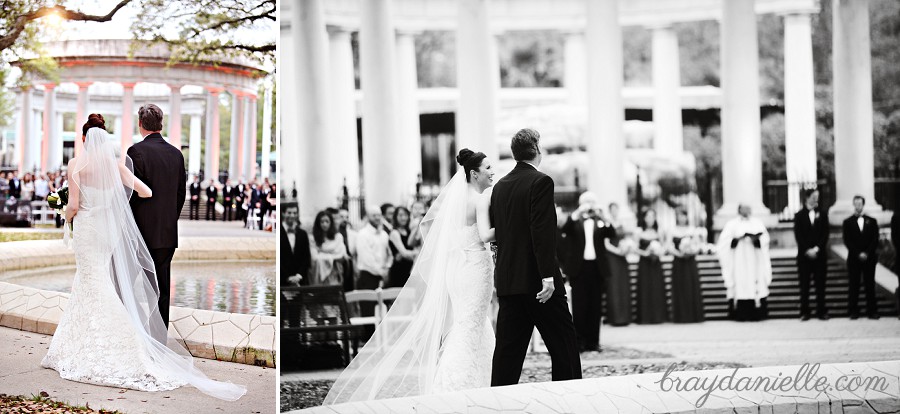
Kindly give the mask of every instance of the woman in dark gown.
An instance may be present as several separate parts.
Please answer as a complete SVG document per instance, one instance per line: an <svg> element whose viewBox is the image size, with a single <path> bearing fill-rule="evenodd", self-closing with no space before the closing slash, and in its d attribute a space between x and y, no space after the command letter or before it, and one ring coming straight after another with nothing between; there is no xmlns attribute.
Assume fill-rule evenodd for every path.
<svg viewBox="0 0 900 414"><path fill-rule="evenodd" d="M618 219L619 206L612 202L609 206L610 218L610 223L614 231L610 233L610 237L605 240L608 269L606 299L606 323L615 326L624 326L630 324L632 319L631 310L631 289L628 262L626 257L629 252L628 243L621 243L625 237L624 227Z"/></svg>
<svg viewBox="0 0 900 414"><path fill-rule="evenodd" d="M667 308L664 278L660 258L663 252L655 211L651 209L644 213L639 236L637 252L641 257L638 268L637 293L637 324L655 324L665 322L667 318Z"/></svg>
<svg viewBox="0 0 900 414"><path fill-rule="evenodd" d="M394 261L389 272L389 279L386 287L403 287L409 278L417 252L410 245L411 238L410 223L410 211L404 207L396 207L392 220L393 228L391 232L389 245L394 257Z"/></svg>
<svg viewBox="0 0 900 414"><path fill-rule="evenodd" d="M691 323L704 321L704 314L702 296L698 269L696 259L698 236L694 228L688 226L688 218L686 212L679 210L676 214L676 227L673 231L669 249L674 256L672 271L672 320L676 323Z"/></svg>

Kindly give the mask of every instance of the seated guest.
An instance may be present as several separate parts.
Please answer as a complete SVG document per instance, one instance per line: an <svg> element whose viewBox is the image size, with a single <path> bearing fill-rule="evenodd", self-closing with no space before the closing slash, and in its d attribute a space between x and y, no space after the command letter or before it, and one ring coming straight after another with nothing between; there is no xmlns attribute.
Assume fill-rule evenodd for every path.
<svg viewBox="0 0 900 414"><path fill-rule="evenodd" d="M664 277L660 258L664 253L655 210L649 209L644 212L641 222L641 230L638 236L638 245L636 251L640 257L638 268L637 291L637 324L657 324L667 321L667 308Z"/></svg>
<svg viewBox="0 0 900 414"><path fill-rule="evenodd" d="M300 285L308 285L308 278L311 261L311 255L308 234L300 228L298 203L293 202L281 203L282 223L280 233L280 252L279 257L281 286Z"/></svg>
<svg viewBox="0 0 900 414"><path fill-rule="evenodd" d="M606 323L615 326L624 326L630 324L632 319L631 306L631 286L629 270L629 264L626 257L633 249L633 243L627 238L623 224L619 219L619 206L612 202L609 206L609 218L611 230L608 238L604 240L606 246L608 270L606 288Z"/></svg>
<svg viewBox="0 0 900 414"><path fill-rule="evenodd" d="M394 256L394 260L390 270L387 287L403 287L406 283L410 276L414 261L418 254L418 250L414 249L410 243L412 232L410 228L410 211L403 206L395 208L392 223L393 229L390 234L390 247Z"/></svg>
<svg viewBox="0 0 900 414"><path fill-rule="evenodd" d="M848 250L847 265L849 282L848 301L848 307L850 319L857 319L859 315L858 306L858 300L861 276L866 295L866 311L869 319L878 319L874 277L878 261L877 252L879 241L879 227L877 221L873 218L864 214L865 198L858 195L853 198L854 214L845 220L842 227L843 240Z"/></svg>
<svg viewBox="0 0 900 414"><path fill-rule="evenodd" d="M769 294L769 286L772 280L772 268L769 252L769 235L765 226L761 220L750 216L751 208L746 203L738 206L739 216L727 222L720 235L717 245L717 250L726 289L726 294L733 318L738 321L756 321L764 319L767 315L767 298Z"/></svg>
<svg viewBox="0 0 900 414"><path fill-rule="evenodd" d="M696 259L696 255L699 250L699 235L695 228L690 227L687 213L683 210L678 210L676 214L676 227L672 230L671 237L668 244L670 253L674 256L673 260L671 282L672 309L673 313L672 320L676 323L691 323L704 321L704 313L699 274Z"/></svg>
<svg viewBox="0 0 900 414"><path fill-rule="evenodd" d="M310 285L322 286L343 285L344 269L347 252L342 235L338 233L332 215L325 211L318 213L314 221L313 234L314 245L312 251L312 267Z"/></svg>

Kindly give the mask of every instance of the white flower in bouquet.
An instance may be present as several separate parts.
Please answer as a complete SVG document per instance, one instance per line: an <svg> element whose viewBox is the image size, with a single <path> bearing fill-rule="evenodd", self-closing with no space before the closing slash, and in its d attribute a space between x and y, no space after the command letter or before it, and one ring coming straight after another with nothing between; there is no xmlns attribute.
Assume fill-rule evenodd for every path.
<svg viewBox="0 0 900 414"><path fill-rule="evenodd" d="M619 241L618 247L624 254L628 254L632 252L636 249L636 243L631 238L625 238Z"/></svg>
<svg viewBox="0 0 900 414"><path fill-rule="evenodd" d="M652 255L657 256L662 256L663 254L663 248L660 242L655 240L649 244L649 245L647 249Z"/></svg>

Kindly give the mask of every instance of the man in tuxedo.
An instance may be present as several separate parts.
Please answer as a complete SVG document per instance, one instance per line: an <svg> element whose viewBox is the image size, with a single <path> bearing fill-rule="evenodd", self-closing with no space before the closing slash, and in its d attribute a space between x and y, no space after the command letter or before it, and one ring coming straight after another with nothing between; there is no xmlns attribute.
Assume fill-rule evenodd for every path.
<svg viewBox="0 0 900 414"><path fill-rule="evenodd" d="M385 232L389 234L393 231L393 218L395 210L395 206L389 203L383 203L380 207L381 214L383 218L383 227Z"/></svg>
<svg viewBox="0 0 900 414"><path fill-rule="evenodd" d="M243 182L243 178L240 178L237 185L234 187L234 191L233 198L236 205L236 219L246 222L246 210L244 205L246 196L246 186Z"/></svg>
<svg viewBox="0 0 900 414"><path fill-rule="evenodd" d="M810 319L809 299L811 275L812 273L816 291L816 316L823 321L829 319L825 301L825 289L827 269L827 247L829 235L829 223L827 211L820 208L818 203L819 192L814 189L804 191L805 198L804 207L794 215L794 235L798 247L797 258L797 263L799 275L800 293L801 321L806 321Z"/></svg>
<svg viewBox="0 0 900 414"><path fill-rule="evenodd" d="M211 179L207 188L206 189L206 195L207 199L206 204L206 221L216 221L216 210L215 208L218 194L218 190L215 181Z"/></svg>
<svg viewBox="0 0 900 414"><path fill-rule="evenodd" d="M282 286L299 285L308 285L308 273L311 263L311 253L308 234L300 228L299 217L299 205L294 202L282 203L282 224L280 232L280 269Z"/></svg>
<svg viewBox="0 0 900 414"><path fill-rule="evenodd" d="M199 220L199 211L200 199L201 187L199 177L195 175L194 180L189 189L190 194L189 215L189 220Z"/></svg>
<svg viewBox="0 0 900 414"><path fill-rule="evenodd" d="M246 214L249 216L255 212L259 218L260 200L261 194L260 190L255 182L250 182L249 198L248 196L249 202L248 208Z"/></svg>
<svg viewBox="0 0 900 414"><path fill-rule="evenodd" d="M542 158L539 143L540 133L531 129L522 129L511 139L511 150L518 165L495 185L491 195L490 218L495 230L497 249L495 276L495 285L499 303L495 350L493 356L491 386L500 386L518 383L524 360L533 330L537 327L551 355L553 380L581 379L582 375L576 332L568 306L564 287L556 257L556 213L554 207L554 182L550 177L537 170Z"/></svg>
<svg viewBox="0 0 900 414"><path fill-rule="evenodd" d="M138 112L138 125L143 141L128 148L127 155L132 158L135 176L143 181L153 192L153 197L148 198L132 197L130 202L136 223L148 248L154 263L159 290L159 310L166 327L169 321L171 262L178 244L178 222L186 197L186 172L182 152L164 140L160 133L162 129L163 111L153 103L141 107ZM156 338L164 344L167 338ZM154 276L148 273L148 277Z"/></svg>
<svg viewBox="0 0 900 414"><path fill-rule="evenodd" d="M21 196L22 185L21 181L18 177L18 172L13 170L12 176L9 180L9 197L14 198L18 200Z"/></svg>
<svg viewBox="0 0 900 414"><path fill-rule="evenodd" d="M233 213L233 201L234 197L233 192L234 187L231 184L231 180L226 180L226 182L222 192L223 198L223 221L231 221Z"/></svg>
<svg viewBox="0 0 900 414"><path fill-rule="evenodd" d="M879 238L879 229L877 221L873 218L864 214L865 198L859 195L853 197L854 214L843 221L842 229L843 240L848 250L847 263L849 285L848 304L850 319L855 319L859 318L858 301L861 275L866 297L866 311L869 319L878 319L875 294L875 283L874 279L876 266L878 262L877 253Z"/></svg>
<svg viewBox="0 0 900 414"><path fill-rule="evenodd" d="M609 237L609 228L602 218L602 214L597 207L597 196L591 192L585 192L579 198L579 207L570 215L561 229L562 235L569 245L564 257L565 267L572 289L573 320L581 351L599 351L600 325L602 314L602 296L604 291L605 275L607 271L605 239Z"/></svg>

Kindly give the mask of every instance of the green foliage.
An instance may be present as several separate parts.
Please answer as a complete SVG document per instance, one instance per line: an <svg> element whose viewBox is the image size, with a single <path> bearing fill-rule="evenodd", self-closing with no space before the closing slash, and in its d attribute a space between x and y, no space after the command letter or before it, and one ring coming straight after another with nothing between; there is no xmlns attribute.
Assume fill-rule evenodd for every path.
<svg viewBox="0 0 900 414"><path fill-rule="evenodd" d="M500 77L502 87L557 87L563 84L563 35L556 31L552 32L540 31L517 31L497 36L497 48L499 55Z"/></svg>
<svg viewBox="0 0 900 414"><path fill-rule="evenodd" d="M447 31L426 31L418 35L415 39L418 84L420 88L445 87L456 87L456 40L453 32ZM355 56L358 49L354 47ZM356 33L353 40L357 39Z"/></svg>
<svg viewBox="0 0 900 414"><path fill-rule="evenodd" d="M140 3L140 10L131 27L136 39L149 41L153 44L166 44L171 48L171 62L183 61L187 62L218 61L224 57L233 58L246 58L259 63L274 63L274 54L276 47L275 25L276 17L276 0L261 0L250 2L242 0L145 0ZM178 36L166 36L171 31L177 32Z"/></svg>
<svg viewBox="0 0 900 414"><path fill-rule="evenodd" d="M765 179L786 179L785 140L785 118L783 114L777 113L769 116L763 119L761 125L762 156L763 162L762 170Z"/></svg>

